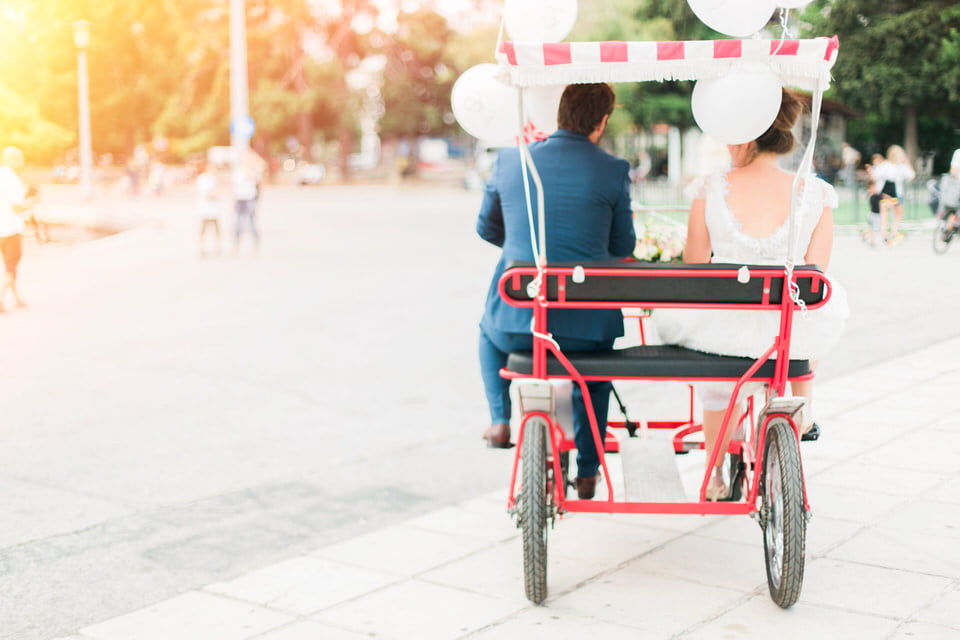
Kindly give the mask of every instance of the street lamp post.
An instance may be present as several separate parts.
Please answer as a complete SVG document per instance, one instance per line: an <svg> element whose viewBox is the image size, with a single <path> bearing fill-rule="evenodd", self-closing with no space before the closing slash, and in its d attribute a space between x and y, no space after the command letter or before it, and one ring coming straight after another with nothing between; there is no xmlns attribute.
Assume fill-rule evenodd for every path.
<svg viewBox="0 0 960 640"><path fill-rule="evenodd" d="M230 0L230 40L230 98L231 113L230 130L234 164L241 159L249 148L250 138L253 133L249 110L246 29L245 0Z"/></svg>
<svg viewBox="0 0 960 640"><path fill-rule="evenodd" d="M93 196L92 173L92 160L88 74L86 50L90 40L90 23L84 20L79 20L73 23L74 33L74 41L78 51L78 90L80 173L81 194L83 198L89 199Z"/></svg>

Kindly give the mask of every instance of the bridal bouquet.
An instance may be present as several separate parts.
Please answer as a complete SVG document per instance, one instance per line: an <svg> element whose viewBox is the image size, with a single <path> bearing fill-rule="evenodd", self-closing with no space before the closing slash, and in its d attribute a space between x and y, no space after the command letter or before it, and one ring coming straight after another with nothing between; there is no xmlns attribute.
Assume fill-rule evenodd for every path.
<svg viewBox="0 0 960 640"><path fill-rule="evenodd" d="M685 237L680 228L663 223L638 221L635 223L636 229L637 243L632 256L637 260L644 262L681 262L685 243Z"/></svg>

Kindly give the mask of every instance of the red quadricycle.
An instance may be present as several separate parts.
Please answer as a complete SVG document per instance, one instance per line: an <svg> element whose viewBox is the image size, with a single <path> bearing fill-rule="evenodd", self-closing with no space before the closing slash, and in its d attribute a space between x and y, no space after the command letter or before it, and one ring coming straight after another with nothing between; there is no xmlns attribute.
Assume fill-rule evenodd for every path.
<svg viewBox="0 0 960 640"><path fill-rule="evenodd" d="M517 384L522 413L508 502L522 530L525 591L529 600L540 604L547 595L547 531L555 519L566 513L702 514L749 515L758 521L763 532L766 568L771 598L783 608L797 601L803 580L806 521L809 513L799 446L799 416L804 400L786 395L787 382L812 378L808 361L789 360L791 330L794 314L801 305L812 311L828 301L831 290L828 278L814 266L785 267L720 264L617 263L551 264L516 263L508 266L499 283L500 294L510 305L532 308L534 321L533 351L512 353L501 374ZM595 381L722 381L734 385L718 441L730 430L733 434L726 452L714 451L705 468L712 469L720 455L727 455L732 489L727 500L713 502L705 499L710 473L705 471L696 498L634 498L613 484L606 454L620 450L617 439L609 436L603 444L585 383ZM779 314L779 330L768 350L756 359L713 355L669 345L644 345L602 352L564 354L547 331L549 313L556 309L607 309L624 307L714 309L746 309ZM581 389L599 457L606 499L583 500L567 498L569 455L575 444L558 419L557 381L569 381ZM692 394L690 410L676 420L650 421L646 428L673 430L667 455L704 447L695 436L701 430L693 415ZM745 418L733 420L739 391L747 384L760 383L764 390L762 407L750 400ZM608 426L633 428L632 424L611 422Z"/></svg>
<svg viewBox="0 0 960 640"><path fill-rule="evenodd" d="M790 338L795 309L820 307L831 297L830 281L815 267L795 266L800 214L792 202L785 265L583 263L552 263L547 255L545 199L536 166L521 134L518 138L534 262L510 265L499 282L500 294L509 304L533 309L533 351L512 354L501 374L517 382L522 416L507 506L516 513L522 531L526 596L539 604L547 595L547 534L549 522L569 512L753 515L763 529L766 569L772 598L785 608L796 602L802 585L807 502L799 448L798 417L803 400L785 395L787 382L812 378L808 361L790 361ZM518 90L521 115L528 88L593 82L702 81L709 83L736 74L754 79L757 73L772 73L780 84L811 92L809 141L796 173L793 192L799 193L801 177L811 174L823 92L828 88L839 45L835 38L759 39L670 42L500 42L496 55L503 80ZM606 453L617 448L615 437L603 444L586 386L589 381L622 381L732 382L734 399L747 384L765 387L762 406L753 406L746 420L731 420L737 401L728 404L719 441L732 432L728 450L713 453L706 467L711 470L721 454L730 457L733 492L726 501L707 501L708 473L704 474L695 498L636 498L613 486ZM768 349L756 359L710 355L674 346L646 345L597 353L563 353L548 332L548 314L555 309L610 309L627 308L747 309L779 315L779 328ZM600 459L606 499L584 500L566 498L568 458L574 444L557 417L556 380L580 386ZM675 431L669 455L701 446L690 439L700 428L691 412L678 419L644 424ZM752 100L739 91L709 105L745 110Z"/></svg>

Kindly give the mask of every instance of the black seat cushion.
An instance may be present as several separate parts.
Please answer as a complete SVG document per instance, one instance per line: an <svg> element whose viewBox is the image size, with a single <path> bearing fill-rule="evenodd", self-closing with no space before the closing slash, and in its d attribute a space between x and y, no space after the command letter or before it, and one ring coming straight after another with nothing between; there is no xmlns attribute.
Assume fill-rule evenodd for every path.
<svg viewBox="0 0 960 640"><path fill-rule="evenodd" d="M709 354L671 345L643 345L624 349L585 353L564 353L575 367L585 378L665 378L738 379L755 363L755 359ZM508 356L507 369L518 374L531 375L533 360L531 352L513 352ZM804 360L790 360L787 377L799 377L810 373L809 361ZM774 376L775 360L768 360L754 373L753 378L769 379ZM553 376L565 376L567 372L555 357L548 355L547 374Z"/></svg>

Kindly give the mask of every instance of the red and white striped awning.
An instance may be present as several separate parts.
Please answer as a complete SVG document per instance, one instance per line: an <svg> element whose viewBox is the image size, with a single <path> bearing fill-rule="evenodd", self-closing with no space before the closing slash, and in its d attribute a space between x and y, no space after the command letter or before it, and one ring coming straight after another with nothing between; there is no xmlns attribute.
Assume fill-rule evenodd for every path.
<svg viewBox="0 0 960 640"><path fill-rule="evenodd" d="M825 89L829 86L831 68L835 62L839 46L838 38L828 38L773 40L751 39L729 39L694 41L634 42L611 41L605 42L501 42L497 57L512 85L517 87L581 83L686 80L718 77L733 71L762 67L770 69L780 76L784 84L808 90Z"/></svg>

